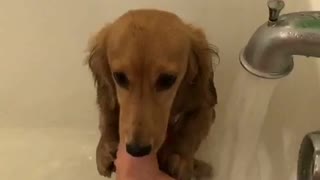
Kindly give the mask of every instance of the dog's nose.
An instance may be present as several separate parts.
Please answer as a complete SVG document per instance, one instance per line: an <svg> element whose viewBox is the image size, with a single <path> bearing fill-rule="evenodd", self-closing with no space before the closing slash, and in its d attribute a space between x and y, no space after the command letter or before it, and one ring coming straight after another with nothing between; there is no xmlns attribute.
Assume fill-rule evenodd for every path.
<svg viewBox="0 0 320 180"><path fill-rule="evenodd" d="M147 155L151 153L151 149L152 149L151 145L145 146L141 146L137 144L133 143L131 144L126 144L126 149L127 153L128 153L134 157L141 157Z"/></svg>

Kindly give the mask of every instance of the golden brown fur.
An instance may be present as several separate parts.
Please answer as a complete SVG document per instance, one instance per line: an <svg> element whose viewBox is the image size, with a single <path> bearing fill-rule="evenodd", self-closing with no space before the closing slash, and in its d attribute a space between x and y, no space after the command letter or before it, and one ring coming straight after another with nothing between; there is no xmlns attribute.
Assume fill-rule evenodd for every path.
<svg viewBox="0 0 320 180"><path fill-rule="evenodd" d="M97 163L99 174L106 176L110 176L113 170L113 163L119 141L125 143L134 142L144 145L151 144L153 152L157 153L161 168L166 172L179 180L190 179L192 175L202 176L207 165L200 161L194 160L194 155L202 141L206 136L215 117L214 105L218 102L213 82L212 57L212 51L202 31L184 23L175 14L156 10L133 10L123 15L113 23L105 26L92 40L90 46L90 54L88 58L89 65L95 79L97 90L97 101L100 111L100 124L101 138L97 150ZM170 74L177 78L172 86L164 90L158 89L159 79L164 74ZM119 85L119 79L115 80L120 71L123 80L123 73L129 81L124 85Z"/></svg>

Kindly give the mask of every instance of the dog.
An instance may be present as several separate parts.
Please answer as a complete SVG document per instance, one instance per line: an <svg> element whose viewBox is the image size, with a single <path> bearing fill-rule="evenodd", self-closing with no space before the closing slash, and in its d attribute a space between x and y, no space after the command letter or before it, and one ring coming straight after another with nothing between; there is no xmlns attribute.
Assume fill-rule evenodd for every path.
<svg viewBox="0 0 320 180"><path fill-rule="evenodd" d="M215 119L215 112L214 108L217 103L217 95L214 83L213 60L213 55L217 55L217 51L210 46L202 30L184 22L175 14L161 10L145 9L129 11L110 24L105 25L100 31L93 36L89 44L89 54L87 60L94 79L97 92L97 102L100 114L99 128L101 133L101 137L96 150L96 159L98 171L103 176L110 177L115 168L113 163L116 157L117 149L119 142L126 144L126 151L133 156L140 157L153 153L157 153L160 169L179 180L188 180L193 177L210 176L212 172L210 165L194 158L194 156L202 141L207 135Z"/></svg>

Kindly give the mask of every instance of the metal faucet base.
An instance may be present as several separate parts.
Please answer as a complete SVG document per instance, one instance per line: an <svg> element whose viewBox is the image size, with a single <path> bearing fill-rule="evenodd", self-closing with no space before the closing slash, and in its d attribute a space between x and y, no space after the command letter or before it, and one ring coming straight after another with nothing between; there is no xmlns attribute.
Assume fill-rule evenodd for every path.
<svg viewBox="0 0 320 180"><path fill-rule="evenodd" d="M316 131L318 132L313 132L306 135L303 140L300 148L298 164L297 176L297 180L319 180L320 178L320 131Z"/></svg>

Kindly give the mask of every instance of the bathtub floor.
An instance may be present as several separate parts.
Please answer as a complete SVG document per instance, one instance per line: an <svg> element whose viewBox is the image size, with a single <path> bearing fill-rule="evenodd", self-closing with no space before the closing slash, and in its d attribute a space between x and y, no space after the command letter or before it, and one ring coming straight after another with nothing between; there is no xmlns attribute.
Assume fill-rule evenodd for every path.
<svg viewBox="0 0 320 180"><path fill-rule="evenodd" d="M95 164L95 148L97 143L98 135L96 131L81 130L57 128L4 128L0 130L0 140L1 144L0 151L0 179L5 180L14 180L18 179L31 180L99 180L106 179L98 175Z"/></svg>

